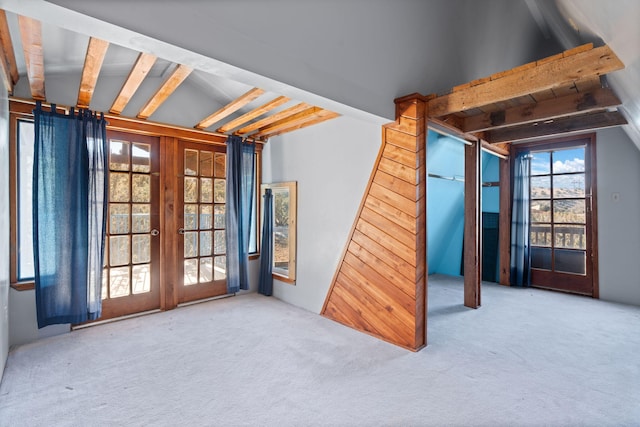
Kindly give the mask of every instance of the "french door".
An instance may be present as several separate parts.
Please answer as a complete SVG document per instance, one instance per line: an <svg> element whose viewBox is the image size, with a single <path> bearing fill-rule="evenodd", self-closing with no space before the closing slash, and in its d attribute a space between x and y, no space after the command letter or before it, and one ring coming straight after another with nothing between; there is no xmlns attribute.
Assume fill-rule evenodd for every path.
<svg viewBox="0 0 640 427"><path fill-rule="evenodd" d="M102 289L102 313L101 320L160 308L160 291L159 287L160 259L159 175L159 138L112 131L107 131L108 146L109 186L106 245Z"/></svg>
<svg viewBox="0 0 640 427"><path fill-rule="evenodd" d="M177 247L178 260L177 269L178 300L182 303L226 294L226 252L225 229L226 195L226 158L225 147L221 147L179 140L179 151L178 167L179 175L176 207L179 237Z"/></svg>
<svg viewBox="0 0 640 427"><path fill-rule="evenodd" d="M535 146L531 149L530 178L530 205L531 283L535 286L589 295L594 295L594 262L596 262L594 250L595 202L594 197L595 177L592 171L593 151L591 137Z"/></svg>

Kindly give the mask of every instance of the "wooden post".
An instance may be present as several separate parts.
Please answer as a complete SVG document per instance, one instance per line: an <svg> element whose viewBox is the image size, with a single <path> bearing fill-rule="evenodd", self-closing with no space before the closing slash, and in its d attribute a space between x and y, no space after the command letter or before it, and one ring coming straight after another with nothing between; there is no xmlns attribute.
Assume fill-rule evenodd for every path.
<svg viewBox="0 0 640 427"><path fill-rule="evenodd" d="M511 188L510 157L505 159L500 159L500 163L499 210L499 251L500 265L499 284L506 286L510 286L510 255L511 233Z"/></svg>
<svg viewBox="0 0 640 427"><path fill-rule="evenodd" d="M481 182L482 184L480 163L481 155L481 144L479 140L472 144L465 146L465 204L464 249L464 306L477 309L481 304L480 297L480 288L482 273L481 268L482 264L481 243Z"/></svg>

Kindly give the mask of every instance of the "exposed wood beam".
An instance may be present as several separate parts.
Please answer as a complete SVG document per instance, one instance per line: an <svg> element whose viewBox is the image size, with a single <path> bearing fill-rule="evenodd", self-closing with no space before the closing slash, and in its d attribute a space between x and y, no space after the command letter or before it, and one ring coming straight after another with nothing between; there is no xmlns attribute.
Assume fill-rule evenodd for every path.
<svg viewBox="0 0 640 427"><path fill-rule="evenodd" d="M610 48L606 45L601 47L587 50L573 50L507 71L493 75L478 82L478 84L456 90L450 94L438 97L429 101L428 111L431 117L438 117L479 107L534 93L567 85L578 80L604 74L624 68L624 65Z"/></svg>
<svg viewBox="0 0 640 427"><path fill-rule="evenodd" d="M482 140L481 143L483 149L490 151L496 154L501 157L508 157L510 154L509 150L507 150L497 145L494 145Z"/></svg>
<svg viewBox="0 0 640 427"><path fill-rule="evenodd" d="M84 64L82 74L77 103L77 107L82 108L88 108L90 104L104 58L108 49L109 43L103 40L92 37L90 37Z"/></svg>
<svg viewBox="0 0 640 427"><path fill-rule="evenodd" d="M5 11L0 8L0 47L2 50L0 60L0 64L6 77L4 83L10 93L13 91L13 87L17 82L19 78L13 45L7 20Z"/></svg>
<svg viewBox="0 0 640 427"><path fill-rule="evenodd" d="M233 113L244 106L248 104L263 94L264 94L264 90L257 88L253 88L225 106L204 119L195 126L197 129L205 129Z"/></svg>
<svg viewBox="0 0 640 427"><path fill-rule="evenodd" d="M621 105L621 102L611 89L605 88L599 88L587 92L575 94L531 104L465 118L462 128L463 132L476 132L523 124L558 118L564 116L577 115Z"/></svg>
<svg viewBox="0 0 640 427"><path fill-rule="evenodd" d="M477 136L469 133L465 133L461 131L463 121L462 119L454 116L449 116L443 119L430 117L428 120L428 128L441 133L448 134L469 142L474 142L477 140Z"/></svg>
<svg viewBox="0 0 640 427"><path fill-rule="evenodd" d="M263 135L262 138L267 139L279 135L301 129L310 126L315 125L328 120L339 117L340 114L326 110L322 110L322 111L318 113L317 117L313 118L313 117L308 120L290 127L284 128L280 130L273 133Z"/></svg>
<svg viewBox="0 0 640 427"><path fill-rule="evenodd" d="M310 107L310 105L303 103L299 103L280 112L264 118L240 129L235 132L234 131L234 135L245 135L250 133L254 131L265 127L270 124L287 117L302 111Z"/></svg>
<svg viewBox="0 0 640 427"><path fill-rule="evenodd" d="M537 138L554 136L562 134L580 132L602 128L618 126L627 124L627 121L620 112L602 112L590 113L585 115L562 118L548 122L543 122L518 126L490 131L484 133L484 138L491 143L520 141Z"/></svg>
<svg viewBox="0 0 640 427"><path fill-rule="evenodd" d="M318 107L310 107L300 112L292 115L291 115L262 128L256 133L251 136L256 137L261 137L273 134L278 131L291 128L310 120L325 116L325 113L331 113Z"/></svg>
<svg viewBox="0 0 640 427"><path fill-rule="evenodd" d="M142 119L146 119L152 115L155 111L177 88L189 75L192 71L192 68L179 64L175 69L172 74L168 77L162 85L156 92L147 102L137 115L138 118Z"/></svg>
<svg viewBox="0 0 640 427"><path fill-rule="evenodd" d="M157 58L156 56L146 53L140 53L124 84L109 111L112 114L120 115L143 81L155 63Z"/></svg>
<svg viewBox="0 0 640 427"><path fill-rule="evenodd" d="M464 306L471 308L478 308L481 304L482 253L481 248L482 239L481 234L481 185L482 181L481 172L481 144L477 141L472 145L465 145L464 217L464 252L463 256L464 268Z"/></svg>
<svg viewBox="0 0 640 427"><path fill-rule="evenodd" d="M27 72L32 98L38 100L46 100L45 89L45 81L42 36L41 22L34 19L19 15L18 18Z"/></svg>
<svg viewBox="0 0 640 427"><path fill-rule="evenodd" d="M284 96L279 96L273 100L241 116L236 119L229 122L217 129L217 132L225 133L230 131L235 128L240 126L266 113L279 106L284 104L290 100L290 99Z"/></svg>

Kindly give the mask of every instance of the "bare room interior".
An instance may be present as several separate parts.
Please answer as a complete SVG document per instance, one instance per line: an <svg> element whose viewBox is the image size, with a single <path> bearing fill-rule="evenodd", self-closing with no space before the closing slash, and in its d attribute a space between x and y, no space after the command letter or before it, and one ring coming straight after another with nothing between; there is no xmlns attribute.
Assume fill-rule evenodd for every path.
<svg viewBox="0 0 640 427"><path fill-rule="evenodd" d="M640 425L640 223L640 3L634 0L334 0L150 1L0 0L0 426L112 425Z"/></svg>

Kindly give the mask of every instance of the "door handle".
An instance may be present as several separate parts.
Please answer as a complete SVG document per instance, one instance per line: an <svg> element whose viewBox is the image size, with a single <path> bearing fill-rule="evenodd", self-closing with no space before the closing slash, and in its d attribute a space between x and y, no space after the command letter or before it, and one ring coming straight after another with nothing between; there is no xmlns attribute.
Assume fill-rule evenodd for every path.
<svg viewBox="0 0 640 427"><path fill-rule="evenodd" d="M160 231L156 229L152 229L150 233L153 236L158 236L160 233Z"/></svg>
<svg viewBox="0 0 640 427"><path fill-rule="evenodd" d="M184 235L185 233L185 232L184 228L179 228L178 230L178 234Z"/></svg>

